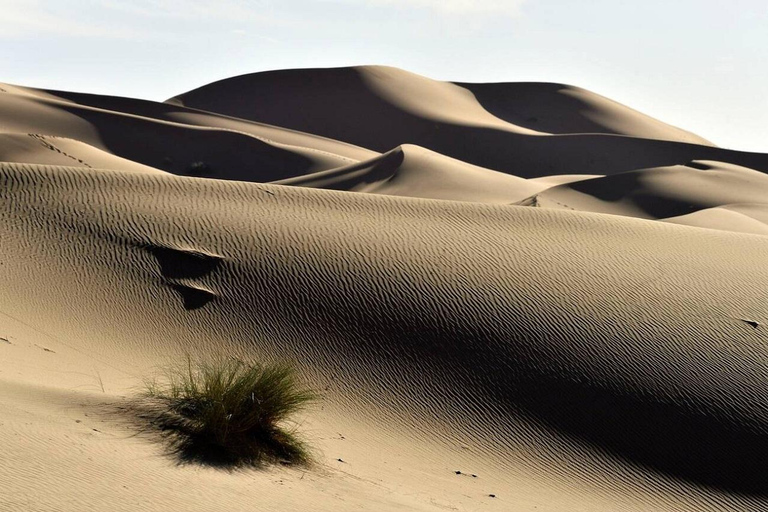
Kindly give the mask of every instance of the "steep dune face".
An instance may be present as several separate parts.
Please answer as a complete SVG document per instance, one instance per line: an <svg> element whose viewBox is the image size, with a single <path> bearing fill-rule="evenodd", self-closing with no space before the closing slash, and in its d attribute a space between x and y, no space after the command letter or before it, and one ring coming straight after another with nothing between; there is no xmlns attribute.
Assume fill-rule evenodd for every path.
<svg viewBox="0 0 768 512"><path fill-rule="evenodd" d="M711 145L708 141L688 132L668 125L613 101L580 88L559 84L523 83L478 84L441 82L398 69L380 66L365 66L353 68L290 70L253 74L223 80L172 98L167 103L190 106L250 119L267 119L277 125L306 125L310 133L321 133L326 130L341 130L341 123L329 127L310 114L318 109L340 109L349 129L365 123L365 114L377 114L374 118L385 124L406 125L412 135L418 122L492 128L527 135L602 133ZM277 109L273 102L277 99L291 99L286 108ZM382 143L381 136L355 135ZM347 101L356 108L343 109L342 102Z"/></svg>
<svg viewBox="0 0 768 512"><path fill-rule="evenodd" d="M768 392L767 302L768 156L727 150L581 89L549 84L469 84L437 82L389 67L267 72L221 81L164 103L0 85L0 438L7 463L0 465L0 510L358 510L639 511L764 510L768 505ZM316 468L235 473L179 465L126 412L126 403L168 358L212 354L292 361L323 398L298 421L318 450Z"/></svg>
<svg viewBox="0 0 768 512"><path fill-rule="evenodd" d="M14 88L13 90L60 101L64 101L78 105L165 121L203 127L223 128L228 130L250 134L256 137L281 144L314 150L318 154L326 153L344 159L362 160L374 156L375 152L346 143L280 127L246 120L238 117L230 117L170 104L127 98L62 91Z"/></svg>
<svg viewBox="0 0 768 512"><path fill-rule="evenodd" d="M444 124L451 124L500 129L532 134L537 131L512 125L493 115L481 106L470 91L458 85L436 81L398 69L378 66L370 67L275 71L231 78L174 97L167 102L282 126L306 126L309 133L326 134L337 140L345 140L350 137L371 143L361 145L375 150L395 140L393 130L404 130L403 137L410 138L418 136L418 132ZM337 120L326 119L328 112L336 112ZM282 109L277 105L291 98Z"/></svg>

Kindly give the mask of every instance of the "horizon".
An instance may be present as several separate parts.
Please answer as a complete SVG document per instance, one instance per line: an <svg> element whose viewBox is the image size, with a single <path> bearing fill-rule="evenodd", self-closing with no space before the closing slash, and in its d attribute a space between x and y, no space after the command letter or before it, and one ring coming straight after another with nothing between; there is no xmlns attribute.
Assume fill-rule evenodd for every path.
<svg viewBox="0 0 768 512"><path fill-rule="evenodd" d="M367 0L355 3L348 0L308 0L279 4L269 0L245 1L178 0L118 2L111 0L20 1L0 0L0 36L8 57L0 81L23 86L161 101L214 81L245 74L281 69L342 67L364 65L393 66L434 79L461 82L552 82L582 87L727 148L755 152L768 152L768 106L761 87L768 79L762 48L768 47L768 33L760 28L768 18L768 7L754 0L737 0L725 8L712 2L683 1L671 6L659 1L616 5L606 0L575 7L575 2L526 0L502 1Z"/></svg>

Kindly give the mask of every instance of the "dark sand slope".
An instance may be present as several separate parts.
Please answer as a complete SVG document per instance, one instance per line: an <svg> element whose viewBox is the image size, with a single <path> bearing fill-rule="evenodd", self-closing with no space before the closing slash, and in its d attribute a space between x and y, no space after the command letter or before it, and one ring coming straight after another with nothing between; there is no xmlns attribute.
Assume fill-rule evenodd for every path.
<svg viewBox="0 0 768 512"><path fill-rule="evenodd" d="M0 132L49 135L76 139L117 156L172 173L249 181L269 181L342 166L356 162L349 154L369 158L377 154L344 144L273 127L262 130L257 124L223 118L213 121L215 114L203 115L192 111L144 101L85 95L96 106L53 97L56 93L15 87L0 93ZM171 110L180 115L187 114L212 123L204 125L195 124L193 119L174 119ZM191 166L198 162L204 163L203 172ZM328 151L339 147L341 155ZM275 136L286 141L277 143ZM69 94L79 100L78 95Z"/></svg>
<svg viewBox="0 0 768 512"><path fill-rule="evenodd" d="M52 98L99 109L138 115L154 119L206 127L216 127L246 133L281 144L314 150L319 154L326 153L345 159L359 160L370 158L375 152L334 140L275 126L193 109L167 103L163 103L119 97L50 90L26 89L36 94L43 94Z"/></svg>
<svg viewBox="0 0 768 512"><path fill-rule="evenodd" d="M99 170L5 164L0 167L3 313L29 325L43 325L67 344L62 348L140 372L181 347L294 358L310 381L326 386L325 407L347 411L340 419L370 418L400 446L473 446L463 460L483 465L505 497L487 506L500 510L757 510L768 505L764 462L768 456L768 346L765 341L768 238L705 230L620 217L537 208L481 205ZM206 254L210 263L187 276L172 272L189 251ZM1 473L6 486L25 488L26 466ZM412 458L427 479L451 468ZM66 465L67 450L51 450L48 465ZM541 494L520 475L532 475L548 489ZM337 502L312 501L317 510L339 510ZM158 472L164 479L183 474L171 466ZM122 477L134 481L137 468L127 463ZM37 453L41 440L25 440L28 453ZM316 492L311 483L293 482L294 489ZM187 308L198 291L209 300ZM118 495L106 488L100 497L108 503ZM453 496L455 484L446 483L442 496ZM65 502L73 491L56 488Z"/></svg>
<svg viewBox="0 0 768 512"><path fill-rule="evenodd" d="M596 106L583 115L578 108L579 103L557 102L562 108L547 105L545 111L557 110L561 128L549 127L551 135L514 124L491 113L514 102L515 86L507 96L502 83L476 97L470 90L460 85L436 81L393 68L373 67L276 71L242 76L217 82L175 97L169 103L206 110L317 134L383 152L405 143L414 144L469 163L526 178L557 174L610 174L633 169L681 164L697 159L722 161L766 171L768 167L768 156L725 150L710 146L706 141L625 108ZM606 126L639 126L620 134L572 132L568 129L593 127L600 116L610 120ZM483 95L504 95L486 109L483 105ZM542 92L538 101L545 106L550 93ZM554 114L547 112L548 125L556 124ZM581 92L595 104L603 103L585 92ZM499 112L500 116L513 120L510 116ZM638 137L660 137L665 140ZM596 131L616 131L607 128Z"/></svg>
<svg viewBox="0 0 768 512"><path fill-rule="evenodd" d="M688 132L668 125L613 101L580 88L558 84L538 83L516 83L476 84L441 82L395 68L380 66L364 66L352 68L287 70L245 75L213 83L168 100L169 104L204 105L212 112L225 112L247 118L269 117L279 125L298 123L314 123L312 133L323 130L326 124L311 118L310 112L320 108L340 107L341 100L352 100L343 112L357 118L360 114L360 108L380 114L374 118L389 124L398 117L412 125L418 120L453 123L461 125L501 129L522 134L566 134L603 133L711 145L708 141ZM287 109L278 109L270 100L291 99ZM311 109L302 115L298 104ZM282 117L291 122L285 123L276 122Z"/></svg>
<svg viewBox="0 0 768 512"><path fill-rule="evenodd" d="M699 136L664 123L607 98L581 88L568 85L547 83L456 83L473 93L482 107L497 117L514 125L552 134L604 133L706 145L714 145Z"/></svg>

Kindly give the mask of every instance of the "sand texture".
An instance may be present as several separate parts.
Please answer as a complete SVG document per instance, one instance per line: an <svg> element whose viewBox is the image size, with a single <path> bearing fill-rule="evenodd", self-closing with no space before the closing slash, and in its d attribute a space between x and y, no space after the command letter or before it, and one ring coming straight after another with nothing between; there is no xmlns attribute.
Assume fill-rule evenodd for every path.
<svg viewBox="0 0 768 512"><path fill-rule="evenodd" d="M768 177L768 155L728 150L576 86L531 83L473 84L440 82L389 67L272 71L232 78L179 95L165 103L0 85L0 511L400 511L755 511L768 509L768 300ZM316 451L314 467L231 471L178 461L153 434L139 429L127 406L163 364L191 353L292 361L321 398L298 418L299 428Z"/></svg>

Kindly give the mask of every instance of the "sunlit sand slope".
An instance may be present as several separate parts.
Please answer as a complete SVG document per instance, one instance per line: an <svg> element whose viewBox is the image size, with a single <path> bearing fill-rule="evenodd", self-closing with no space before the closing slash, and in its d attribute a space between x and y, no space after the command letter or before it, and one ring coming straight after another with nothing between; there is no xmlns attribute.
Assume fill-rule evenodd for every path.
<svg viewBox="0 0 768 512"><path fill-rule="evenodd" d="M301 502L316 510L387 510L444 507L499 510L755 510L767 506L763 466L768 453L767 349L765 341L768 238L621 217L538 208L484 205L92 169L3 164L0 168L1 306L8 342L0 347L9 362L0 375L6 401L0 434L13 463L0 466L5 503L19 503L35 489L46 489L29 510L131 509L145 496L148 507L210 510L213 495L232 509L293 510ZM114 404L167 356L186 352L227 352L295 360L308 382L325 391L322 403L307 419L322 448L326 477L302 479L300 473L234 474L174 467L147 441L100 415L93 402ZM99 431L80 435L78 418ZM95 367L103 370L102 392L92 375ZM266 482L283 476L291 489Z"/></svg>

